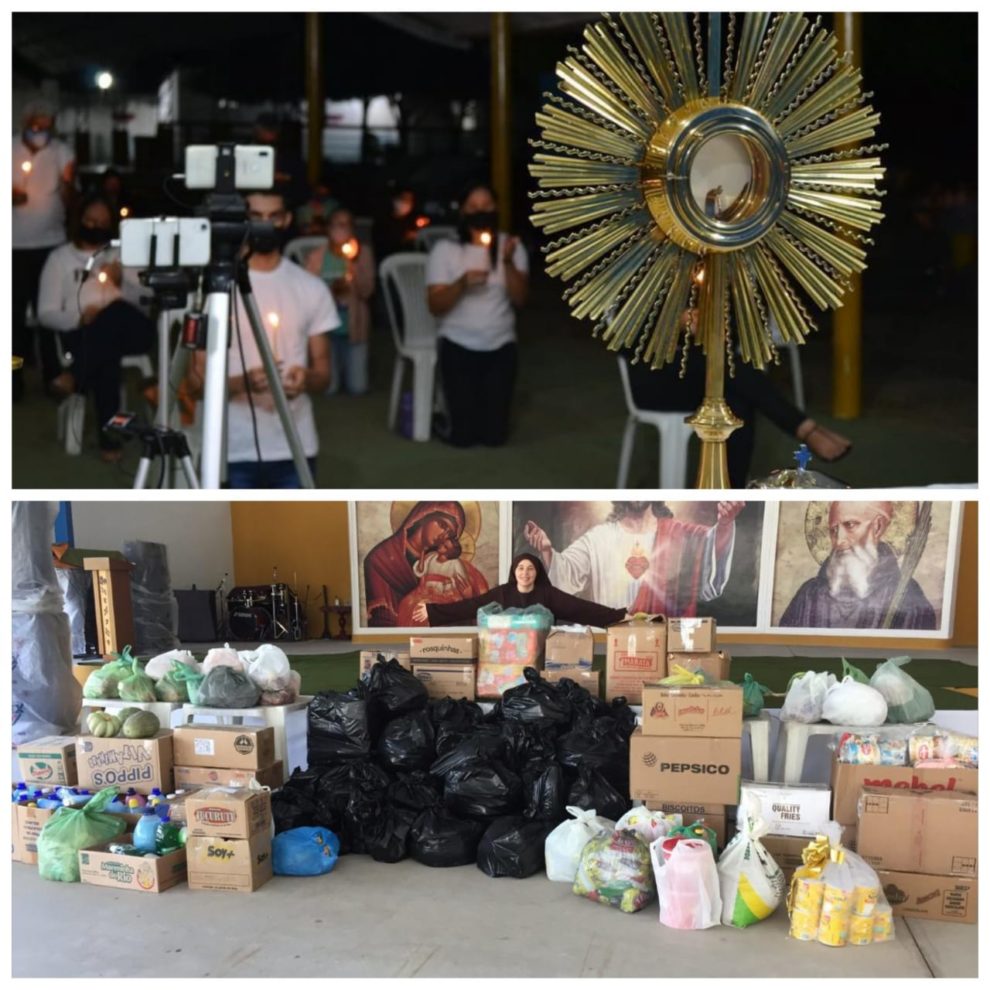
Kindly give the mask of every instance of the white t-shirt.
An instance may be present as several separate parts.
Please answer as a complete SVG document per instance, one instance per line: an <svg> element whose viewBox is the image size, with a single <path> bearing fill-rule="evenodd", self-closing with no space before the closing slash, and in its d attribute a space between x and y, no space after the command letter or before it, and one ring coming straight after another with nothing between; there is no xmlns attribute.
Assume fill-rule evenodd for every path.
<svg viewBox="0 0 990 990"><path fill-rule="evenodd" d="M76 330L80 325L82 311L92 305L103 307L120 298L137 305L142 295L150 294L150 290L143 289L138 280L136 270L125 267L120 289L111 281L100 282L98 276L99 269L117 260L119 255L115 248L102 251L85 282L81 282L85 268L95 249L79 248L70 241L53 249L47 257L40 277L38 299L38 322L46 328L61 332Z"/></svg>
<svg viewBox="0 0 990 990"><path fill-rule="evenodd" d="M515 314L507 293L502 253L507 235L499 233L497 262L485 285L466 289L454 307L438 319L438 334L467 349L477 351L493 351L515 340ZM489 248L441 239L430 250L426 272L427 286L453 284L466 270L491 269L491 253ZM528 256L522 244L518 242L513 255L514 266L520 271L528 273Z"/></svg>
<svg viewBox="0 0 990 990"><path fill-rule="evenodd" d="M52 247L66 241L65 211L60 191L62 176L67 165L74 160L74 152L64 143L54 138L40 151L34 152L25 145L19 134L15 134L13 140L13 153L12 176L14 188L26 192L28 197L25 203L12 207L12 244L14 249L28 249ZM28 161L32 169L26 174L22 167Z"/></svg>
<svg viewBox="0 0 990 990"><path fill-rule="evenodd" d="M269 271L250 270L250 279L256 304L276 361L285 369L293 365L309 367L308 339L338 327L340 320L332 295L322 280L283 258L276 269ZM231 398L229 405L227 457L230 462L257 461L251 413L246 394ZM292 454L277 412L259 408L258 396L254 395L254 407L262 459L267 462L291 459ZM237 321L232 327L232 338L228 356L228 371L231 376L241 375L246 370L263 367L243 303L238 292L236 309L244 355L243 367L237 336ZM310 397L304 393L288 401L307 457L315 456L319 447Z"/></svg>

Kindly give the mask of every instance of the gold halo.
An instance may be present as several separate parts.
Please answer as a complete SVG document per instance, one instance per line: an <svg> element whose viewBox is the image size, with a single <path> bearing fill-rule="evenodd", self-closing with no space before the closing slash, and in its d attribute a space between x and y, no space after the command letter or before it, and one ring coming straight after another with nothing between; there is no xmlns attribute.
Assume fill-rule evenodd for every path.
<svg viewBox="0 0 990 990"><path fill-rule="evenodd" d="M805 514L805 537L809 551L820 566L827 558L832 549L828 526L828 518L831 502L815 501L809 503ZM894 501L892 519L882 538L891 548L898 558L903 555L907 541L916 526L918 503L910 501Z"/></svg>
<svg viewBox="0 0 990 990"><path fill-rule="evenodd" d="M475 556L481 525L481 510L480 503L475 500L465 502L458 502L465 514L465 525L464 530L459 539L462 547L461 559L469 561ZM390 508L390 526L393 533L397 532L402 523L417 503L416 501L392 501Z"/></svg>

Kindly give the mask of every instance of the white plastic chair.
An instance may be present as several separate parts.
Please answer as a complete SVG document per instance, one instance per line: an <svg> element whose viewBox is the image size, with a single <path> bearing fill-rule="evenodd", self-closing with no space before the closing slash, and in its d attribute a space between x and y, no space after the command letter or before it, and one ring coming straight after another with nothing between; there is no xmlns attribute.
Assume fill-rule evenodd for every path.
<svg viewBox="0 0 990 990"><path fill-rule="evenodd" d="M436 321L428 309L426 277L427 256L422 253L405 252L391 255L380 264L379 274L396 352L396 358L388 414L388 428L395 429L405 363L407 359L413 363L413 440L426 441L430 440L437 355L437 336Z"/></svg>
<svg viewBox="0 0 990 990"><path fill-rule="evenodd" d="M660 463L659 488L684 488L686 482L688 445L694 430L683 421L690 411L674 412L663 412L639 409L634 402L625 358L619 356L618 361L624 396L629 414L623 436L616 488L626 489L637 427L641 424L655 427L659 433L659 457Z"/></svg>
<svg viewBox="0 0 990 990"><path fill-rule="evenodd" d="M457 227L445 225L430 225L417 231L414 242L416 248L428 253L436 242L443 240L457 241Z"/></svg>
<svg viewBox="0 0 990 990"><path fill-rule="evenodd" d="M285 245L283 252L285 257L299 265L305 268L306 257L314 250L327 244L326 236L315 235L294 238Z"/></svg>

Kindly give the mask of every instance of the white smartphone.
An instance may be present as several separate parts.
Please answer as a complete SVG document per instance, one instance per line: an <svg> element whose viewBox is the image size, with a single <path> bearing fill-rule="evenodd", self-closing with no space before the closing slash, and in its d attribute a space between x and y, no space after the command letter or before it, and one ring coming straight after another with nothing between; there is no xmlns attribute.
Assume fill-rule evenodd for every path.
<svg viewBox="0 0 990 990"><path fill-rule="evenodd" d="M234 171L235 189L270 189L274 185L275 171L275 157L273 147L265 145L237 145L234 149ZM217 163L220 149L215 145L189 145L185 150L185 186L190 189L215 189L217 184Z"/></svg>
<svg viewBox="0 0 990 990"><path fill-rule="evenodd" d="M205 218L163 218L125 220L120 223L120 252L122 265L139 268L160 267L202 267L210 263L210 221ZM155 237L155 252L152 258L152 241ZM178 236L178 248L176 252L176 240Z"/></svg>

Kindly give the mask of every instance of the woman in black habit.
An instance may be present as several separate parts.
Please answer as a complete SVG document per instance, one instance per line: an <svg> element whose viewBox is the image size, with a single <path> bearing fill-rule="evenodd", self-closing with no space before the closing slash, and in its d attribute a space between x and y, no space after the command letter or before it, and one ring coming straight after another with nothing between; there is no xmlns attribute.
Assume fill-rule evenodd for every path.
<svg viewBox="0 0 990 990"><path fill-rule="evenodd" d="M541 559L530 553L521 553L513 559L510 570L510 580L489 590L483 594L454 603L444 604L420 603L413 612L413 619L419 623L426 622L431 626L474 624L478 608L493 602L505 608L524 608L535 605L543 605L552 613L556 623L572 623L605 628L626 618L628 613L623 608L611 608L573 596L554 587L550 581Z"/></svg>

